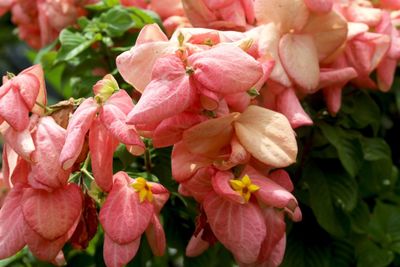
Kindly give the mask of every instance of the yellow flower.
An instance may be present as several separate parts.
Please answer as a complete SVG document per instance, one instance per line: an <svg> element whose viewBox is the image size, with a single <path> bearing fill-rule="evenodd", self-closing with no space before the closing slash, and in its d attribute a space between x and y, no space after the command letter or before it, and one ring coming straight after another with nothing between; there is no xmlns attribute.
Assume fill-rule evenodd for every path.
<svg viewBox="0 0 400 267"><path fill-rule="evenodd" d="M144 178L140 177L138 177L132 185L132 186L135 190L135 191L139 193L139 198L141 203L146 199L150 202L152 202L153 198L153 195L151 190L151 186Z"/></svg>
<svg viewBox="0 0 400 267"><path fill-rule="evenodd" d="M260 187L254 184L253 185L250 178L246 173L241 180L231 180L229 181L231 186L233 190L240 194L245 200L247 202L248 202L251 196L251 194L259 190L261 188Z"/></svg>

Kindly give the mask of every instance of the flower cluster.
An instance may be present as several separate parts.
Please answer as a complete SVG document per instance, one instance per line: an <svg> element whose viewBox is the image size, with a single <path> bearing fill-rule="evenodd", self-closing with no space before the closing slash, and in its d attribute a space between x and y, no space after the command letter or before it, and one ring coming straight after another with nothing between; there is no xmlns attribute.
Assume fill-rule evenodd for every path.
<svg viewBox="0 0 400 267"><path fill-rule="evenodd" d="M3 180L10 190L0 211L0 258L11 256L27 244L33 254L40 259L57 263L62 262L61 248L69 240L80 240L80 235L92 233L91 224L97 225L97 215L84 183L74 181L75 174L87 175L107 197L100 205L99 220L104 230L104 259L108 267L121 266L129 262L137 253L141 236L145 232L154 255L162 255L166 246L165 235L158 215L170 196L168 190L161 185L140 177L130 178L126 172L113 173L113 154L121 142L132 155L139 156L147 151L142 138L150 138L155 149L172 146L171 162L173 179L179 184L179 194L196 199L200 208L195 231L186 249L187 256L197 256L218 240L230 251L240 266L280 266L285 251L286 237L285 215L297 223L303 217L293 193L293 185L288 173L282 169L296 162L297 146L294 129L314 123L299 102L306 96L322 91L329 112L334 116L340 109L342 88L349 83L362 88L378 89L385 92L392 87L394 72L400 58L399 1L308 0L166 1L121 1L123 5L147 8L158 12L166 25L167 35L155 24L146 25L139 34L133 47L116 58L116 65L123 79L142 95L135 105L130 95L120 88L112 75L107 75L93 87L94 97L68 101L66 113L59 113L63 105L46 108L46 91L41 67L36 65L16 75L5 76L0 91L0 131L5 141L3 156ZM13 16L23 35L25 24L38 28L43 38L31 45L40 46L55 38L58 31L75 20L81 6L69 1L0 1L0 8L12 5ZM50 15L61 19L54 22L46 12L59 12L64 16ZM87 169L90 160L93 177ZM205 28L184 28L189 25Z"/></svg>
<svg viewBox="0 0 400 267"><path fill-rule="evenodd" d="M66 242L70 240L77 247L85 247L96 232L97 222L96 208L93 201L88 195L88 189L83 182L74 183L69 179L76 174L92 176L87 172L88 150L84 149L85 137L89 131L89 149L94 181L103 192L108 194L100 210L99 219L105 232L104 257L107 266L122 266L131 260L137 252L142 234L146 233L150 245L156 255L162 255L165 249L165 236L158 215L169 196L169 192L162 185L147 181L140 177L133 179L123 172L119 172L113 175L112 166L113 153L119 142L125 143L129 151L136 154L144 153L144 145L134 128L125 124L126 115L133 107L132 100L126 92L119 89L117 83L111 75L107 75L94 86L95 98L89 98L82 102L69 120L70 108L65 114L63 104L56 105L52 108L46 108L46 94L42 69L38 64L14 76L4 77L4 84L0 88L2 95L0 102L1 129L5 142L3 152L3 180L9 190L0 211L0 259L11 256L27 245L36 258L62 265L64 257L61 250ZM67 129L62 127L66 119ZM85 161L82 168L79 166Z"/></svg>

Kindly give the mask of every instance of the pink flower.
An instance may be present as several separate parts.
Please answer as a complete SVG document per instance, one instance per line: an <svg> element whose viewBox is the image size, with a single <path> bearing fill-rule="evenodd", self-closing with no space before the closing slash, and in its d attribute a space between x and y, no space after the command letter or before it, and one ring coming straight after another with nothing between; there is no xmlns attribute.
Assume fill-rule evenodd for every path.
<svg viewBox="0 0 400 267"><path fill-rule="evenodd" d="M68 125L66 141L62 149L59 161L62 165L64 170L71 168L81 152L85 139L86 134L90 129L89 140L89 148L91 152L91 159L93 172L97 183L104 191L110 191L112 184L112 155L119 142L125 144L130 152L135 155L141 155L144 151L144 145L136 131L134 126L125 125L126 115L131 111L134 106L130 97L124 90L114 91L119 89L113 77L109 75L93 87L96 94L95 98L89 98L84 101L74 113Z"/></svg>
<svg viewBox="0 0 400 267"><path fill-rule="evenodd" d="M71 171L64 171L58 161L61 149L65 141L66 131L50 117L41 117L33 133L33 138L35 145L35 150L33 154L33 163L29 164L20 157L6 145L4 152L4 159L3 174L8 184L12 188L5 200L0 213L0 258L5 258L14 254L27 244L32 253L39 259L53 262L66 242L72 235L80 218L82 207L82 194L80 188L76 185L67 183Z"/></svg>
<svg viewBox="0 0 400 267"><path fill-rule="evenodd" d="M106 265L110 267L116 267L125 265L134 257L139 247L141 235L145 232L148 241L152 250L155 255L160 256L164 253L165 247L165 235L158 217L161 209L169 197L169 192L161 185L147 181L143 178L131 179L125 172L118 172L114 177L114 184L100 212L100 221L105 231L104 252L103 254Z"/></svg>

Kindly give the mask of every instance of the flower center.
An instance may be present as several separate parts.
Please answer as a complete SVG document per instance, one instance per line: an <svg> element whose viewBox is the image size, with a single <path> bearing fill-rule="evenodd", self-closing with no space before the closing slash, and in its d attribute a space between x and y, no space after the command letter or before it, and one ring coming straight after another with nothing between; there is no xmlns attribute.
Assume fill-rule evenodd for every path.
<svg viewBox="0 0 400 267"><path fill-rule="evenodd" d="M150 202L152 202L153 198L153 195L151 190L151 186L144 178L140 177L139 176L131 186L135 189L135 191L139 193L139 197L141 204L144 200L148 200Z"/></svg>
<svg viewBox="0 0 400 267"><path fill-rule="evenodd" d="M261 188L260 187L252 183L250 178L247 174L242 177L242 179L234 179L229 181L231 186L234 191L238 193L243 197L246 202L248 202L251 196L251 194L259 190Z"/></svg>

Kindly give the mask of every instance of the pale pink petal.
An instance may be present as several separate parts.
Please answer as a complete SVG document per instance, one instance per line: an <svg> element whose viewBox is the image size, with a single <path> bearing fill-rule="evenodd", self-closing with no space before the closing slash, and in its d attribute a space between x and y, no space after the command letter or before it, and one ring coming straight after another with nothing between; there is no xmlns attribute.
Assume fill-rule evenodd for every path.
<svg viewBox="0 0 400 267"><path fill-rule="evenodd" d="M308 9L303 0L267 0L269 1L261 0L255 0L254 6L256 18L259 24L265 24L271 22L277 25L281 32L285 33L293 29L296 30L301 30L305 24L308 18L309 14Z"/></svg>
<svg viewBox="0 0 400 267"><path fill-rule="evenodd" d="M17 131L22 131L29 127L29 110L25 103L25 102L19 93L17 88L13 87L4 95L0 99L0 116L6 121Z"/></svg>
<svg viewBox="0 0 400 267"><path fill-rule="evenodd" d="M283 169L277 169L279 170L275 170L268 174L268 177L276 183L283 187L284 188L288 191L291 192L294 190L294 186L292 182L288 173Z"/></svg>
<svg viewBox="0 0 400 267"><path fill-rule="evenodd" d="M196 201L201 203L207 195L207 194L213 190L213 186L212 185L211 180L215 173L215 170L211 167L206 167L198 170L190 179L185 181L181 184L186 191L188 195L188 196L192 196Z"/></svg>
<svg viewBox="0 0 400 267"><path fill-rule="evenodd" d="M168 42L160 41L155 42L145 43L134 47L118 56L116 60L117 67L119 72L126 82L127 82L133 86L140 92L143 92L146 86L150 83L152 74L153 67L157 59L165 55L172 54L177 50L177 47Z"/></svg>
<svg viewBox="0 0 400 267"><path fill-rule="evenodd" d="M28 68L21 72L21 74L32 74L38 79L39 83L39 91L37 95L36 102L42 105L42 106L46 106L47 104L47 96L45 84L44 74L42 66L40 64L36 64L29 68ZM32 110L32 112L39 115L43 115L45 113L45 109L44 108L39 106L40 105L35 105Z"/></svg>
<svg viewBox="0 0 400 267"><path fill-rule="evenodd" d="M102 123L99 119L95 119L92 124L89 134L89 147L91 159L91 163L93 175L96 183L103 191L108 192L111 190L113 182L113 156L114 152L118 145L118 141L110 134Z"/></svg>
<svg viewBox="0 0 400 267"><path fill-rule="evenodd" d="M313 122L309 116L302 107L300 102L292 88L288 88L276 97L276 110L286 116L289 121L292 128L295 129L302 126L308 126L313 124Z"/></svg>
<svg viewBox="0 0 400 267"><path fill-rule="evenodd" d="M194 175L198 169L209 165L213 162L205 156L198 155L191 153L187 147L184 142L180 142L175 144L173 148L171 157L172 173L173 178L178 182L182 182L188 179Z"/></svg>
<svg viewBox="0 0 400 267"><path fill-rule="evenodd" d="M151 190L153 194L153 201L152 201L154 208L154 212L155 214L159 214L161 210L168 200L170 195L168 190L162 185L158 183L152 182L146 182L151 186Z"/></svg>
<svg viewBox="0 0 400 267"><path fill-rule="evenodd" d="M155 256L161 256L164 254L166 247L166 239L164 231L162 226L158 217L154 214L152 218L148 228L146 230L146 237L152 251Z"/></svg>
<svg viewBox="0 0 400 267"><path fill-rule="evenodd" d="M379 3L382 8L393 9L393 10L400 9L400 1L396 0L380 0Z"/></svg>
<svg viewBox="0 0 400 267"><path fill-rule="evenodd" d="M153 205L147 201L140 203L138 194L128 183L127 179L130 179L126 173L120 172L114 175L114 185L100 211L99 218L104 230L113 241L120 244L129 243L139 238L148 226L154 211Z"/></svg>
<svg viewBox="0 0 400 267"><path fill-rule="evenodd" d="M321 13L326 13L330 11L331 11L333 4L334 1L332 0L304 0L304 1L307 6L312 12Z"/></svg>
<svg viewBox="0 0 400 267"><path fill-rule="evenodd" d="M245 203L245 199L238 193L232 189L229 183L229 181L234 179L232 172L228 171L223 171L225 172L218 171L212 178L212 185L215 192L221 197L222 197L227 200L238 203L239 204L243 204Z"/></svg>
<svg viewBox="0 0 400 267"><path fill-rule="evenodd" d="M198 236L193 235L189 241L188 245L187 245L185 253L187 257L196 257L203 253L204 251L208 249L209 245L209 243L203 240L201 237L204 231L203 229L196 235Z"/></svg>
<svg viewBox="0 0 400 267"><path fill-rule="evenodd" d="M11 82L15 87L19 89L19 92L27 107L30 111L35 105L35 104L38 94L39 94L40 84L39 80L37 79L35 75L27 73L23 74L23 73L17 76L11 80Z"/></svg>
<svg viewBox="0 0 400 267"><path fill-rule="evenodd" d="M105 105L101 109L100 113L100 117L101 121L110 133L117 139L122 143L136 148L133 150L140 154L144 154L145 146L143 142L133 126L126 124L126 118L127 116L118 106L107 101ZM122 94L128 97L127 93L122 90L113 95ZM129 97L129 102L131 101Z"/></svg>
<svg viewBox="0 0 400 267"><path fill-rule="evenodd" d="M135 45L139 45L141 44L159 41L168 41L168 38L156 23L152 23L154 24L149 24L144 26L137 37ZM160 1L155 1L158 2L162 2Z"/></svg>
<svg viewBox="0 0 400 267"><path fill-rule="evenodd" d="M180 113L187 109L193 102L196 96L195 88L190 84L189 77L185 72L185 68L181 60L176 56L166 56L157 60L157 64L153 70L152 80L148 85L139 101L132 111L128 114L127 121L130 124L149 124L162 121L162 120Z"/></svg>
<svg viewBox="0 0 400 267"><path fill-rule="evenodd" d="M140 242L140 238L135 239L131 242L122 244L115 242L105 233L104 237L104 241L103 256L107 267L121 267L127 264L136 254L139 248Z"/></svg>
<svg viewBox="0 0 400 267"><path fill-rule="evenodd" d="M263 241L266 234L266 226L261 212L257 206L251 202L244 204L238 204L225 200L214 193L210 193L205 199L203 205L209 223L213 232L219 241L228 249L229 249L240 262L248 263L252 263L256 261Z"/></svg>
<svg viewBox="0 0 400 267"><path fill-rule="evenodd" d="M79 155L82 149L85 139L86 134L91 126L92 122L96 115L98 108L97 104L93 98L88 98L82 103L74 113L68 124L66 141L61 153L60 158L60 162L64 169L68 169L72 167Z"/></svg>
<svg viewBox="0 0 400 267"><path fill-rule="evenodd" d="M365 23L366 24L373 27L379 24L380 21L382 17L382 10L381 10L377 8L365 7L355 4L351 4L345 11L347 19L350 21L355 22Z"/></svg>
<svg viewBox="0 0 400 267"><path fill-rule="evenodd" d="M134 107L131 96L124 90L120 89L119 91L111 95L107 100L105 104L108 105L113 105L119 108L123 113L127 115Z"/></svg>
<svg viewBox="0 0 400 267"><path fill-rule="evenodd" d="M160 0L156 1L152 1L150 4L150 9L154 11L158 14L159 14L162 19L167 18L171 16L177 15L182 16L184 15L183 7L181 1L179 0Z"/></svg>
<svg viewBox="0 0 400 267"><path fill-rule="evenodd" d="M155 130L152 137L154 147L165 147L170 146L180 141L182 138L183 131L189 128L194 125L199 123L204 120L205 117L200 115L196 114L185 112L172 117L167 119L160 123Z"/></svg>
<svg viewBox="0 0 400 267"><path fill-rule="evenodd" d="M10 257L16 253L24 247L26 243L24 238L23 231L25 223L22 212L21 205L22 196L24 187L20 184L17 184L8 194L5 200L3 205L0 210L0 259L4 259Z"/></svg>
<svg viewBox="0 0 400 267"><path fill-rule="evenodd" d="M208 27L209 22L217 20L217 18L215 14L208 8L204 1L192 0L183 0L182 2L185 13L192 25L196 27Z"/></svg>
<svg viewBox="0 0 400 267"><path fill-rule="evenodd" d="M342 99L342 87L340 86L330 86L332 87L327 87L323 89L323 92L327 107L330 114L335 115L340 110Z"/></svg>
<svg viewBox="0 0 400 267"><path fill-rule="evenodd" d="M194 126L183 133L183 141L189 151L196 154L209 155L214 155L218 154L221 149L230 143L233 134L233 130L232 123L238 115L238 113L232 113L228 115L223 117L208 120Z"/></svg>
<svg viewBox="0 0 400 267"><path fill-rule="evenodd" d="M207 89L222 94L228 94L248 91L260 80L263 75L263 70L261 64L241 49L238 47L230 45L221 45L211 49L191 55L188 59L189 64L193 67L195 71L193 75L196 82L200 84Z"/></svg>
<svg viewBox="0 0 400 267"><path fill-rule="evenodd" d="M285 167L295 162L297 154L297 145L294 133L286 117L279 113L256 106L250 106L234 123L235 132L238 139L245 149L257 159L268 165L276 167Z"/></svg>
<svg viewBox="0 0 400 267"><path fill-rule="evenodd" d="M306 92L311 91L317 88L319 80L319 67L318 52L312 36L303 34L293 34L289 33L282 37L279 44L279 54L282 65L288 74L294 81L298 85L303 88Z"/></svg>
<svg viewBox="0 0 400 267"><path fill-rule="evenodd" d="M70 171L63 170L59 161L60 154L65 142L66 134L66 130L57 124L52 117L42 117L39 121L35 132L34 133L33 137L36 149L33 153L32 156L34 162L32 165L32 171L29 176L28 179L31 185L38 183L55 189L66 185L70 172Z"/></svg>
<svg viewBox="0 0 400 267"><path fill-rule="evenodd" d="M35 146L29 128L22 131L16 131L10 126L5 122L1 126L0 132L3 136L5 142L19 155L28 161L32 161L32 154L35 150Z"/></svg>
<svg viewBox="0 0 400 267"><path fill-rule="evenodd" d="M378 64L377 71L378 85L380 90L384 92L386 92L390 90L394 80L396 68L397 68L397 60L385 57L385 59L384 57L379 65Z"/></svg>
<svg viewBox="0 0 400 267"><path fill-rule="evenodd" d="M348 27L347 40L350 40L359 35L368 31L369 30L369 26L363 23L353 22L348 22L347 25Z"/></svg>
<svg viewBox="0 0 400 267"><path fill-rule="evenodd" d="M351 67L343 67L345 68L327 69L321 69L319 85L318 88L323 88L328 87L334 85L344 85L351 80L357 77L357 73L355 69Z"/></svg>
<svg viewBox="0 0 400 267"><path fill-rule="evenodd" d="M79 218L81 214L82 204L82 194L80 188L75 184L71 184L67 186L51 192L29 188L24 191L23 198L23 204L22 209L25 221L37 234L50 241L59 238L67 233Z"/></svg>
<svg viewBox="0 0 400 267"><path fill-rule="evenodd" d="M335 51L343 45L347 38L348 29L346 21L337 13L333 11L322 15L312 14L307 23L302 30L302 33L309 34L313 37L317 51L319 60L321 61L327 58L332 55ZM330 2L324 0L322 1L318 0L318 2Z"/></svg>

